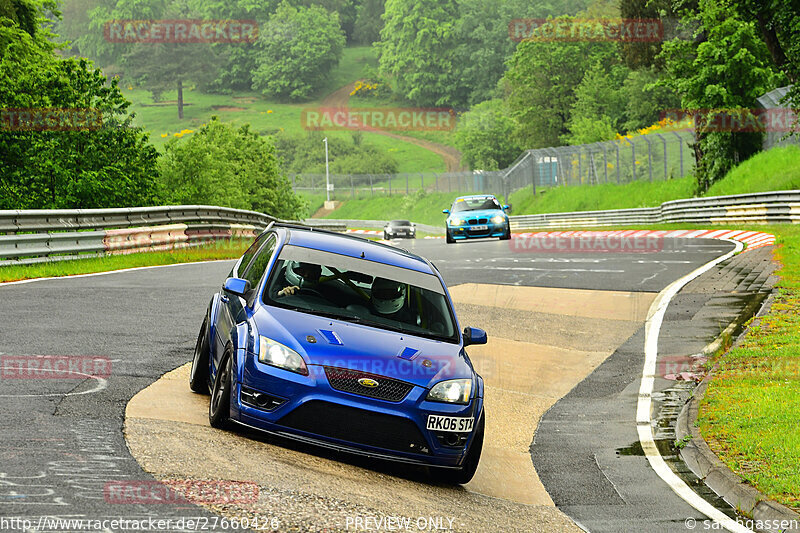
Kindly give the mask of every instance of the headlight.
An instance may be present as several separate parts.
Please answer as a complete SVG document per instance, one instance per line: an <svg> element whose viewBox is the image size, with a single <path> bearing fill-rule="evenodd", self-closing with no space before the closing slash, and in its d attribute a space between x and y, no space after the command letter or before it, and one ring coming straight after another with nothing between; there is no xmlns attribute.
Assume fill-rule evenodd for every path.
<svg viewBox="0 0 800 533"><path fill-rule="evenodd" d="M505 222L505 218L501 215L495 215L491 220L492 222L496 224L500 224Z"/></svg>
<svg viewBox="0 0 800 533"><path fill-rule="evenodd" d="M454 226L459 226L464 224L465 222L463 219L459 218L453 218L450 220L450 224Z"/></svg>
<svg viewBox="0 0 800 533"><path fill-rule="evenodd" d="M427 396L428 400L441 402L465 404L469 403L472 383L472 379L455 379L440 382L432 387Z"/></svg>
<svg viewBox="0 0 800 533"><path fill-rule="evenodd" d="M295 351L275 341L260 335L260 345L258 358L260 362L304 375L308 375L308 369L302 357Z"/></svg>

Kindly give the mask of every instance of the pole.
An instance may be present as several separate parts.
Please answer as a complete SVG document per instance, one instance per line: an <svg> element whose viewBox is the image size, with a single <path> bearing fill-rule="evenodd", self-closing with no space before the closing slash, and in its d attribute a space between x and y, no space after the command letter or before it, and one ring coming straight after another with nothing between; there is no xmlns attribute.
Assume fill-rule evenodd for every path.
<svg viewBox="0 0 800 533"><path fill-rule="evenodd" d="M325 151L326 173L326 195L327 201L330 201L330 189L329 172L328 149L328 141L326 136L323 140L325 147Z"/></svg>

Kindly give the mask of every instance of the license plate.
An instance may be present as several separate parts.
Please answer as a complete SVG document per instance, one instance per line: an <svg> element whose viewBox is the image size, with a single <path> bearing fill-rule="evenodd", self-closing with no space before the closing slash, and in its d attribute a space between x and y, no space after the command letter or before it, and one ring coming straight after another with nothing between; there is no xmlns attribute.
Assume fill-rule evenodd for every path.
<svg viewBox="0 0 800 533"><path fill-rule="evenodd" d="M454 417L435 415L428 415L427 424L427 429L433 431L456 432L468 432L472 431L474 423L474 417Z"/></svg>
<svg viewBox="0 0 800 533"><path fill-rule="evenodd" d="M469 228L475 231L484 231L488 229L488 226L486 225L474 225Z"/></svg>

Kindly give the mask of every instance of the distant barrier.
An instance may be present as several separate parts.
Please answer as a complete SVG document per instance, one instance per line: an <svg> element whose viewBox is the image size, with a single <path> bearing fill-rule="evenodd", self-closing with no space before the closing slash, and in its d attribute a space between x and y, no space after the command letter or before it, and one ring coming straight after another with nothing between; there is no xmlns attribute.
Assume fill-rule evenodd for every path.
<svg viewBox="0 0 800 533"><path fill-rule="evenodd" d="M198 245L210 241L234 238L253 238L271 222L281 220L258 212L211 206L162 206L133 208L70 210L20 210L0 211L0 265L33 263L98 256L115 253L164 250ZM346 227L335 222L320 222L314 226L342 232Z"/></svg>

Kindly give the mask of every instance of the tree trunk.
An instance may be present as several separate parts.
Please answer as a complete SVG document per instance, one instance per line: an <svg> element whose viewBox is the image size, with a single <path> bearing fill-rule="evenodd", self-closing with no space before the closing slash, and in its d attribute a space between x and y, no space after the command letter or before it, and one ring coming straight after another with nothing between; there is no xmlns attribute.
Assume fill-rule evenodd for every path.
<svg viewBox="0 0 800 533"><path fill-rule="evenodd" d="M184 104L183 97L183 93L182 80L179 79L177 83L177 95L178 111L179 119L183 119L184 115L183 110Z"/></svg>
<svg viewBox="0 0 800 533"><path fill-rule="evenodd" d="M777 67L785 73L793 84L797 81L791 69L786 68L787 58L774 28L769 22L763 13L757 13L756 18L767 48L771 55L773 60Z"/></svg>

